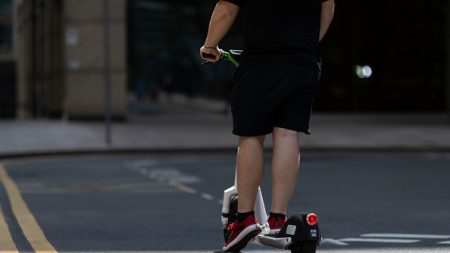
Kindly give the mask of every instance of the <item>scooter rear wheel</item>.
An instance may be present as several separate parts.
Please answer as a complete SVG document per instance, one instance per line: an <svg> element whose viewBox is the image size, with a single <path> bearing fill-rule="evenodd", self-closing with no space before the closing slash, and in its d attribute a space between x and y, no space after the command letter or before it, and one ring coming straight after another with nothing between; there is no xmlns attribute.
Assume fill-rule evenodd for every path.
<svg viewBox="0 0 450 253"><path fill-rule="evenodd" d="M294 243L290 248L291 252L294 253L314 253L316 252L317 244L315 241L309 241L311 242Z"/></svg>

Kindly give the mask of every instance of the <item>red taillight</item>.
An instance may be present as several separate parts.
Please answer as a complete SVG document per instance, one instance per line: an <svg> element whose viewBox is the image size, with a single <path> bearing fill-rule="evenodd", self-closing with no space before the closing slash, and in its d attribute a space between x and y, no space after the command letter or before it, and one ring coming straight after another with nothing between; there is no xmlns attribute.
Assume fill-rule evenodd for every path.
<svg viewBox="0 0 450 253"><path fill-rule="evenodd" d="M309 213L306 218L307 223L312 226L317 224L318 220L318 218L316 214L314 213Z"/></svg>

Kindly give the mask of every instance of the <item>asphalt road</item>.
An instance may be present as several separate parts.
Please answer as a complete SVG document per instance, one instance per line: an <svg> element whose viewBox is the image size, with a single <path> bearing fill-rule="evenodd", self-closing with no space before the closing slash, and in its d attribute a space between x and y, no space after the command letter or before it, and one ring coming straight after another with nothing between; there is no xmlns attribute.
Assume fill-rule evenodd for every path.
<svg viewBox="0 0 450 253"><path fill-rule="evenodd" d="M12 185L3 177L0 193L1 209L13 241L18 251L30 251L41 245L35 241L46 240L58 252L135 252L139 251L160 252L209 252L218 251L223 243L220 221L220 203L223 190L234 182L234 154L177 154L155 155L142 155L65 157L4 161L3 166L12 180ZM318 214L324 241L318 251L337 252L450 252L450 154L339 154L309 153L303 155L302 168L298 186L289 208L291 214L300 211L313 211ZM36 219L38 227L33 227L19 198L13 194L13 184L17 185L30 214ZM270 207L270 178L268 172L262 187L267 207ZM245 251L259 251L272 249L251 245ZM41 229L45 238L32 239L33 233ZM268 155L266 168L270 168Z"/></svg>

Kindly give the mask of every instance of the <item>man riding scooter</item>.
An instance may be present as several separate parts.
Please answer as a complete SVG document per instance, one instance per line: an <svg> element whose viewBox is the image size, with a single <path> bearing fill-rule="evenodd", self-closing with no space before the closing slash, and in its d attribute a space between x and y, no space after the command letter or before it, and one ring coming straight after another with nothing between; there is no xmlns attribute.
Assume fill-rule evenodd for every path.
<svg viewBox="0 0 450 253"><path fill-rule="evenodd" d="M231 108L233 119L233 133L239 137L239 152L237 156L237 187L239 195L237 221L228 227L230 237L223 247L223 251L236 252L245 247L250 240L262 231L254 215L254 208L257 191L263 177L263 147L265 136L272 133L273 143L272 166L272 202L270 215L268 221L271 230L281 229L286 221L287 206L295 187L300 163L298 136L299 131L310 135L309 125L313 101L317 91L320 72L319 42L324 36L332 20L334 11L334 0L299 0L295 1L281 0L219 0L212 15L206 40L199 52L205 61L216 62L222 58L218 45L230 28L240 10L244 11L245 26L244 39L244 51L235 76L235 81L231 94Z"/></svg>

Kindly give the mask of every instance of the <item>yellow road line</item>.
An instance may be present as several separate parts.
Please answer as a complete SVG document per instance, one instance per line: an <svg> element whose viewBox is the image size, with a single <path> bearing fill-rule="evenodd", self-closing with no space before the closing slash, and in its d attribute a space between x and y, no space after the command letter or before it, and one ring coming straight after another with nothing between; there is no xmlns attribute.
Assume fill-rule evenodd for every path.
<svg viewBox="0 0 450 253"><path fill-rule="evenodd" d="M23 199L18 187L14 182L9 176L4 166L0 162L0 182L3 184L9 199L12 211L16 218L18 223L21 228L23 233L30 244L36 253L55 253L57 252L47 239L32 213L30 211L27 205Z"/></svg>
<svg viewBox="0 0 450 253"><path fill-rule="evenodd" d="M19 252L13 240L9 229L3 214L2 209L0 204L0 252L5 253L19 253Z"/></svg>

